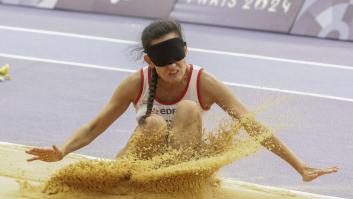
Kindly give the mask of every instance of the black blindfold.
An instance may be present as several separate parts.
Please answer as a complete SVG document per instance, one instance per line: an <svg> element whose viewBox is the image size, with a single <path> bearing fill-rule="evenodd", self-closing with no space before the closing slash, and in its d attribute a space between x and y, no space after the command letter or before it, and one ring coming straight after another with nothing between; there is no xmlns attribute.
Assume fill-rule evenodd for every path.
<svg viewBox="0 0 353 199"><path fill-rule="evenodd" d="M185 56L185 51L184 47L186 46L186 42L185 42L180 38L173 38L151 46L146 49L147 54L155 65L159 67L161 67L172 64L173 63L182 60Z"/></svg>

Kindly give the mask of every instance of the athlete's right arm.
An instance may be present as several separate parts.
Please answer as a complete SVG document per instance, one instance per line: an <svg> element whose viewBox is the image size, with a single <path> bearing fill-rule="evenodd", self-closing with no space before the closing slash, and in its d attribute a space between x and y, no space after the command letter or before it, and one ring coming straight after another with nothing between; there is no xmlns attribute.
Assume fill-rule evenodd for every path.
<svg viewBox="0 0 353 199"><path fill-rule="evenodd" d="M38 148L34 148L25 152L35 156L30 159L27 161L40 160L50 162L58 161L68 154L81 148L87 145L91 142L98 136L106 130L111 124L123 114L132 102L137 98L141 83L140 72L136 72L121 82L116 90L110 100L101 112L93 120L77 129L73 134L59 149L54 145L52 149Z"/></svg>

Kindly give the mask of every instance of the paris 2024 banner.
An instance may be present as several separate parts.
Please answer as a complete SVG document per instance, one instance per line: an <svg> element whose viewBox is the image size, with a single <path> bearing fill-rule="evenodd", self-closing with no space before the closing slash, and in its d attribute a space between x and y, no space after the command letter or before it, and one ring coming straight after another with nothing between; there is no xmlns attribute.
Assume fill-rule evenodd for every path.
<svg viewBox="0 0 353 199"><path fill-rule="evenodd" d="M292 34L298 34L302 35L315 36L325 38L345 40L349 40L353 41L353 0L306 0L295 22L291 31Z"/></svg>
<svg viewBox="0 0 353 199"><path fill-rule="evenodd" d="M54 9L58 9L87 12L107 14L129 16L139 17L154 18L165 18L169 17L170 13L174 6L176 0L0 0L1 3L7 4L27 6L41 8Z"/></svg>
<svg viewBox="0 0 353 199"><path fill-rule="evenodd" d="M205 24L252 29L288 33L299 12L304 0L178 0L171 14L172 17L182 21Z"/></svg>
<svg viewBox="0 0 353 199"><path fill-rule="evenodd" d="M107 14L152 18L154 19L171 17L183 22L221 26L277 32L287 33L325 38L345 40L353 40L353 0L0 0L0 3L35 7L51 9L59 9Z"/></svg>

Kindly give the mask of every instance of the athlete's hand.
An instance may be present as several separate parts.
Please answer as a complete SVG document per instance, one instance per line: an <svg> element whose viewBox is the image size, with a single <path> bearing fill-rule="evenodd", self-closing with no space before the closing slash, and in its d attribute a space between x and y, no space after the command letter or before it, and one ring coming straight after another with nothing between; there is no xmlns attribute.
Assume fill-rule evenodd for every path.
<svg viewBox="0 0 353 199"><path fill-rule="evenodd" d="M327 168L321 169L314 168L308 167L304 167L304 168L301 175L302 175L302 179L307 182L311 181L322 175L333 173L338 171L338 167L336 166L334 167Z"/></svg>
<svg viewBox="0 0 353 199"><path fill-rule="evenodd" d="M39 160L47 162L52 162L61 161L59 160L63 159L63 155L61 151L54 145L53 144L52 148L35 148L25 151L26 153L34 156L34 157L27 160L29 162L36 160Z"/></svg>

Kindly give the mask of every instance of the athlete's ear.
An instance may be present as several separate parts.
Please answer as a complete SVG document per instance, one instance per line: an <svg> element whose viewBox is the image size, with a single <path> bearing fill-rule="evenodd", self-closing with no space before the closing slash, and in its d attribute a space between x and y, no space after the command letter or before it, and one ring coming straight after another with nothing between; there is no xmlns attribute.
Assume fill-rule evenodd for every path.
<svg viewBox="0 0 353 199"><path fill-rule="evenodd" d="M187 55L188 51L187 44L188 43L184 42L184 47L185 55Z"/></svg>
<svg viewBox="0 0 353 199"><path fill-rule="evenodd" d="M149 64L147 65L154 66L153 62L151 60L148 55L144 55L144 61L147 63Z"/></svg>

